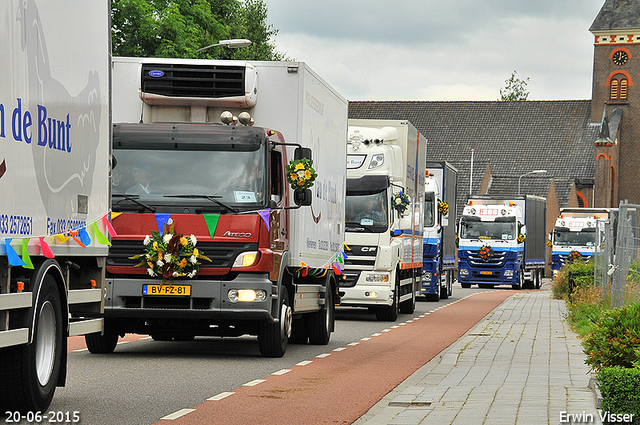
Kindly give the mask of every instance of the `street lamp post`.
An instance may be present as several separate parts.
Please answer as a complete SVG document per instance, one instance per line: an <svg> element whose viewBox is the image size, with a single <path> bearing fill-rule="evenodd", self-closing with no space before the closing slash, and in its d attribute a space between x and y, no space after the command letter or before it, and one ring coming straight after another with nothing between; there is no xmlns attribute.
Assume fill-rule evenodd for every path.
<svg viewBox="0 0 640 425"><path fill-rule="evenodd" d="M542 174L547 173L547 170L536 170L529 172L519 176L518 185L518 195L520 195L520 193L521 181L522 177L526 176L530 174Z"/></svg>
<svg viewBox="0 0 640 425"><path fill-rule="evenodd" d="M196 52L200 52L210 48L218 46L232 48L239 48L251 46L252 42L247 39L230 39L228 40L220 40L218 43L207 46L196 50Z"/></svg>

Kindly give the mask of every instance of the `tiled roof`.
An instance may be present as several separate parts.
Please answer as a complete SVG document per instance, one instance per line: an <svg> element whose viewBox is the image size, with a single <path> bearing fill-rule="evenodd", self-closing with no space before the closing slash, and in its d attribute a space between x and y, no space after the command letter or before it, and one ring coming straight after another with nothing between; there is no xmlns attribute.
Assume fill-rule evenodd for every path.
<svg viewBox="0 0 640 425"><path fill-rule="evenodd" d="M533 175L522 178L522 186L542 184L550 179L572 182L576 179L593 179L595 170L595 147L593 143L598 135L599 123L590 123L591 105L590 100L567 100L563 101L458 101L454 102L402 101L354 101L349 103L349 118L374 119L400 119L409 121L427 138L427 156L428 160L449 161L459 170L459 193L468 194L471 149L474 149L474 162L473 193L477 194L488 163L494 177L494 184L501 184L497 180L504 179L504 185L511 181L510 192L517 193L518 177L532 170L543 169L549 171L543 175ZM571 187L556 187L560 207L567 205Z"/></svg>
<svg viewBox="0 0 640 425"><path fill-rule="evenodd" d="M640 2L637 0L628 0L624 1L616 0L607 0L589 29L591 31L625 30L636 29L640 29Z"/></svg>

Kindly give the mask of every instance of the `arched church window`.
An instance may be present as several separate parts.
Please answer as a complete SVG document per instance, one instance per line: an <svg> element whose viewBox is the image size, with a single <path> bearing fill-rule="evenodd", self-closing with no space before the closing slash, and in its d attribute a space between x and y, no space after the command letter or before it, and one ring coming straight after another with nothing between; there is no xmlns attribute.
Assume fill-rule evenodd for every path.
<svg viewBox="0 0 640 425"><path fill-rule="evenodd" d="M611 78L610 85L610 100L615 101L626 101L628 98L628 81L626 77L622 75L617 75Z"/></svg>

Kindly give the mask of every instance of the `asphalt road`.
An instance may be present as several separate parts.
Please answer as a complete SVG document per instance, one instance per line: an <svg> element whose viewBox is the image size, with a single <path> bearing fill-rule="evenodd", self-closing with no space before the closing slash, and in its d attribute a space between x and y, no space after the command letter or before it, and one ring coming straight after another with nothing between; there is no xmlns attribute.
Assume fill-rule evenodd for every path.
<svg viewBox="0 0 640 425"><path fill-rule="evenodd" d="M201 338L188 342L159 342L143 336L131 335L122 340L112 355L94 355L83 349L83 338L72 338L69 342L69 369L66 387L58 388L53 401L45 417L73 415L77 411L82 424L98 425L105 424L153 424L179 415L196 406L212 402L206 399L249 388L267 388L262 382L273 376L281 376L272 398L284 401L283 392L314 391L303 395L302 403L316 402L321 405L327 402L310 395L321 393L319 388L303 389L299 382L291 382L287 388L286 381L297 377L291 370L304 366L316 376L303 378L308 383L327 372L334 377L343 376L346 384L359 378L348 375L358 370L356 366L349 366L348 354L368 344L359 344L382 335L391 345L359 353L355 365L362 365L364 355L379 373L361 370L367 377L375 376L376 381L360 387L360 393L337 394L342 398L362 398L353 412L347 414L345 406L342 417L358 417L390 390L471 327L487 313L478 306L478 317L470 319L467 329L448 330L448 326L458 321L459 315L468 315L476 309L470 301L480 297L466 298L464 308L458 308L462 303L424 315L476 292L488 292L477 288L463 289L456 285L451 298L437 302L418 301L414 315L401 315L396 323L378 321L364 309L337 309L336 330L327 346L303 345L289 345L284 358L274 359L261 357L256 338ZM242 419L239 423L268 423L261 417L263 409L252 409L250 404L259 399L263 401L271 396L248 396L249 406L245 405L245 411L241 416L236 406L228 414ZM195 413L189 413L171 423L230 423L222 417L213 422L198 422ZM503 299L516 291L489 290ZM430 322L432 326L425 332L420 331L416 324ZM413 355L424 346L435 352L431 354ZM453 339L444 346L445 332ZM377 354L386 354L392 357L376 359ZM227 397L224 402L230 406L234 397ZM251 414L259 415L254 420L246 421ZM404 370L395 370L394 362ZM382 394L371 391L373 385ZM421 347L411 347L418 341ZM422 316L421 321L411 321ZM323 365L329 368L323 372ZM274 417L274 424L280 420Z"/></svg>

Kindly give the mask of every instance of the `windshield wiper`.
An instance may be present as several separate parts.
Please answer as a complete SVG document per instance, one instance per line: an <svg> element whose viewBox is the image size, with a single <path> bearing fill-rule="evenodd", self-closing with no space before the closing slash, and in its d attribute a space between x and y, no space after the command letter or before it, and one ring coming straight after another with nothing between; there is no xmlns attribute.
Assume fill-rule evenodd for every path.
<svg viewBox="0 0 640 425"><path fill-rule="evenodd" d="M119 194L112 194L112 197L116 197L123 198L127 200L131 201L140 206L154 213L156 212L156 208L139 201L139 195Z"/></svg>
<svg viewBox="0 0 640 425"><path fill-rule="evenodd" d="M208 195L188 194L180 194L176 195L165 195L162 197L179 198L190 198L205 199L209 200L217 205L235 213L239 213L239 209L230 206L218 200L219 196Z"/></svg>

